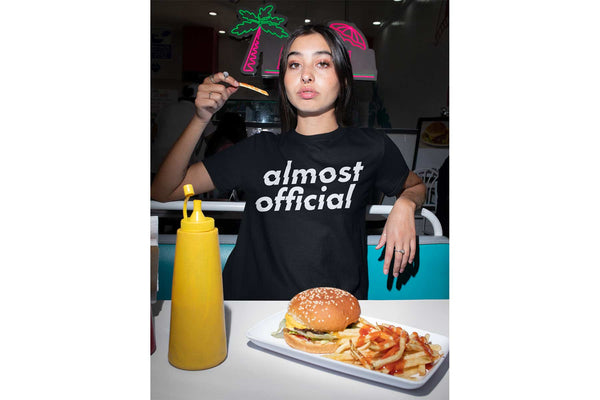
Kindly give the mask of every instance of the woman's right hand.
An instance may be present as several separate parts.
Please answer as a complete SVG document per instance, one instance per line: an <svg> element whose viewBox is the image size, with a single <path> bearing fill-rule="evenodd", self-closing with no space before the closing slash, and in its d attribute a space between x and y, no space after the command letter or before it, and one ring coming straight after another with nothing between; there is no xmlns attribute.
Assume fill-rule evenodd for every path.
<svg viewBox="0 0 600 400"><path fill-rule="evenodd" d="M203 83L199 85L195 99L196 115L203 122L208 123L212 117L224 104L230 96L238 90L240 84L231 76L225 72L217 72L204 79ZM227 87L219 82L227 82L230 86Z"/></svg>

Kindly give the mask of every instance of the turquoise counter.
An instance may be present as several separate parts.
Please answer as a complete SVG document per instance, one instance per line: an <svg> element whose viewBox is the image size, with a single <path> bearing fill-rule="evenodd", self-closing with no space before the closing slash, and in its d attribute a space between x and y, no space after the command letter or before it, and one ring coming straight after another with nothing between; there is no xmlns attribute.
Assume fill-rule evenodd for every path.
<svg viewBox="0 0 600 400"><path fill-rule="evenodd" d="M418 252L414 264L407 266L406 271L397 278L393 278L391 274L387 276L383 274L383 264L382 249L375 250L379 236L369 236L368 241L369 289L368 300L410 300L433 299L449 299L449 242L447 238L442 236L419 236ZM170 235L159 236L158 300L170 300L171 296L173 265L175 250L175 235ZM220 239L220 254L223 267L234 246L236 236L222 235Z"/></svg>

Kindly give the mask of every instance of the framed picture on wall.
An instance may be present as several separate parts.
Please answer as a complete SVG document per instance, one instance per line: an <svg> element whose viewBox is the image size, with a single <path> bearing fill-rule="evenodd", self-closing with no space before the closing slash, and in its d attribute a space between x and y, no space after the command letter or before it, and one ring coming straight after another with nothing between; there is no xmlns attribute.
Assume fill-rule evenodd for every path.
<svg viewBox="0 0 600 400"><path fill-rule="evenodd" d="M435 147L449 147L449 121L448 117L423 117L418 120L417 128L420 133L420 139L422 144Z"/></svg>

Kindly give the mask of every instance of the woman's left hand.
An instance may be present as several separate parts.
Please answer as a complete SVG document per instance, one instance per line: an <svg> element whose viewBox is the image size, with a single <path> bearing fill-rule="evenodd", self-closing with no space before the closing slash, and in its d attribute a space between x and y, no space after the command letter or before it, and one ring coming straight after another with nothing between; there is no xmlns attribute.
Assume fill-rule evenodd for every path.
<svg viewBox="0 0 600 400"><path fill-rule="evenodd" d="M403 272L407 264L413 262L416 254L416 234L414 212L415 214L416 205L413 201L400 197L396 201L388 217L378 244L375 249L379 249L386 245L383 272L384 274L388 274L392 258L394 259L393 270L393 276L396 277Z"/></svg>

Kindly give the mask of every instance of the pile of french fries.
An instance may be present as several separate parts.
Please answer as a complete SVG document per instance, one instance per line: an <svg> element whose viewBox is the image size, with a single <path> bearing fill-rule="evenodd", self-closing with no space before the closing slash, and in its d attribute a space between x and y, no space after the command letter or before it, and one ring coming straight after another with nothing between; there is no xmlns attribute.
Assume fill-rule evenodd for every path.
<svg viewBox="0 0 600 400"><path fill-rule="evenodd" d="M428 371L442 356L440 345L430 343L428 334L420 336L415 332L410 334L401 328L393 325L381 324L373 325L361 317L355 328L343 331L342 337L339 341L339 345L336 352L324 356L332 359L361 366L368 369L412 380L416 380L425 375Z"/></svg>

